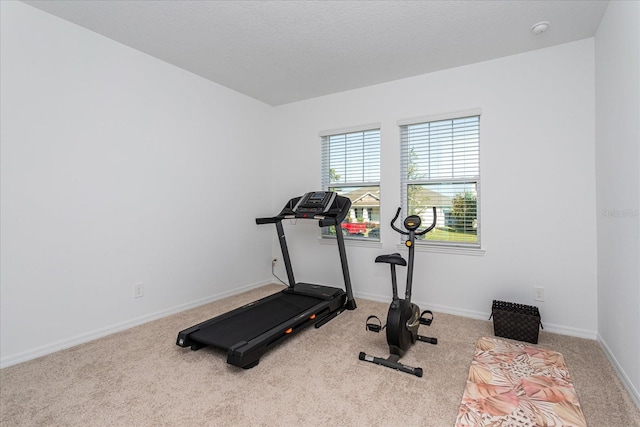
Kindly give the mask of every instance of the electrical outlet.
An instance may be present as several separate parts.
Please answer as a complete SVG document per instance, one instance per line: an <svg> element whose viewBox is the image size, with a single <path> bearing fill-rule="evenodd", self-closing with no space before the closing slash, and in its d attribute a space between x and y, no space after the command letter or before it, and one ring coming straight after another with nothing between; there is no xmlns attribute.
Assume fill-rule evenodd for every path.
<svg viewBox="0 0 640 427"><path fill-rule="evenodd" d="M144 296L144 283L136 283L138 284L134 284L134 298L140 298Z"/></svg>
<svg viewBox="0 0 640 427"><path fill-rule="evenodd" d="M541 287L535 287L533 288L534 292L534 300L537 301L544 302L545 300L545 288Z"/></svg>

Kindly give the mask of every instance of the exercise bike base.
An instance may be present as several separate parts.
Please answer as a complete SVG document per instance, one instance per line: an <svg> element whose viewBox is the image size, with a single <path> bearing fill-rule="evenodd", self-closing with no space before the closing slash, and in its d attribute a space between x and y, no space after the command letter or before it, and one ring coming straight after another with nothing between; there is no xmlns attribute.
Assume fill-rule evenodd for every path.
<svg viewBox="0 0 640 427"><path fill-rule="evenodd" d="M361 360L376 364L394 369L403 372L412 374L418 377L422 377L423 373L422 368L418 367L412 367L398 362L399 356L394 354L390 355L387 359L375 357L367 354L363 352L359 352L359 360Z"/></svg>
<svg viewBox="0 0 640 427"><path fill-rule="evenodd" d="M432 344L437 345L437 338L421 336L422 335L418 335L417 338L418 341L424 342Z"/></svg>

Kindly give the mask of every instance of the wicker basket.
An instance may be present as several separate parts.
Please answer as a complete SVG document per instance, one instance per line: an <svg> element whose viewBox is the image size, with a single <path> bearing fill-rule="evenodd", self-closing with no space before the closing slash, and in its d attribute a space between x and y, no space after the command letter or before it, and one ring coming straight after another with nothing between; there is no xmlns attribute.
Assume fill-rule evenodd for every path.
<svg viewBox="0 0 640 427"><path fill-rule="evenodd" d="M497 336L516 340L529 342L534 344L538 342L539 328L542 327L541 320L538 308L534 306L530 306L508 302L494 300L492 307L492 314L494 325L494 334Z"/></svg>

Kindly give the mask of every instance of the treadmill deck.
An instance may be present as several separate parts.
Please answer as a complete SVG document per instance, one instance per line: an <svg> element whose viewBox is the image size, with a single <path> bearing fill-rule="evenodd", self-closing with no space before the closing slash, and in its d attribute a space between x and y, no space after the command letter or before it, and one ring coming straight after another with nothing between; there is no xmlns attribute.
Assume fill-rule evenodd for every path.
<svg viewBox="0 0 640 427"><path fill-rule="evenodd" d="M316 305L321 301L317 298L303 295L279 293L273 295L267 300L230 313L230 315L219 321L211 323L194 332L190 335L193 340L222 349L228 350L236 344L243 341L250 341Z"/></svg>

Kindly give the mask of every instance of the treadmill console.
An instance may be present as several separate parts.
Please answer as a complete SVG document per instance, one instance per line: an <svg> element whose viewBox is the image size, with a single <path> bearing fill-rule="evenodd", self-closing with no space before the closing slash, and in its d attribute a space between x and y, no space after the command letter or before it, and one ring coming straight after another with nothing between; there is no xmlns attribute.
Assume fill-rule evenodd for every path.
<svg viewBox="0 0 640 427"><path fill-rule="evenodd" d="M310 216L321 215L329 211L336 197L336 193L327 191L317 191L313 192L310 192L303 195L293 209L294 213L297 215Z"/></svg>
<svg viewBox="0 0 640 427"><path fill-rule="evenodd" d="M339 225L348 214L351 206L351 202L349 198L330 191L315 191L290 199L277 216L261 218L256 218L256 224L276 223L285 219L317 219L320 227Z"/></svg>

